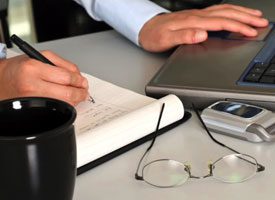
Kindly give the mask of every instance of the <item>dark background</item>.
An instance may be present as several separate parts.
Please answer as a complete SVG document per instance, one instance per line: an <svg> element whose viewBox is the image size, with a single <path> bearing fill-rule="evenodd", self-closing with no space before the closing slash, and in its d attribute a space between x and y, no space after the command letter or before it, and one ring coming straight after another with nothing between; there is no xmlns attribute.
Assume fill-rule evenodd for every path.
<svg viewBox="0 0 275 200"><path fill-rule="evenodd" d="M85 9L72 0L32 0L34 20L35 27L37 38L37 42L47 41L62 38L96 32L103 31L111 29L112 28L103 22L99 22L94 20L86 13ZM176 11L185 9L196 8L200 8L216 3L220 2L222 0L151 0L154 2L172 11Z"/></svg>
<svg viewBox="0 0 275 200"><path fill-rule="evenodd" d="M35 31L36 29L37 42L41 42L51 40L73 36L102 31L112 29L108 25L103 22L98 22L94 20L86 13L85 9L72 0L32 0L34 21Z"/></svg>

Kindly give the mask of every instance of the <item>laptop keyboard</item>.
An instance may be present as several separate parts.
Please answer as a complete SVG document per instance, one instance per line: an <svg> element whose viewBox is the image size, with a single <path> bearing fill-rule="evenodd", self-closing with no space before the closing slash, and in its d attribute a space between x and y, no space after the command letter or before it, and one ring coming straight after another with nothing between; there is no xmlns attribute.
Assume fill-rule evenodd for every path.
<svg viewBox="0 0 275 200"><path fill-rule="evenodd" d="M271 30L268 34L268 36L264 39L265 41L265 45L252 61L247 68L239 81L239 84L262 87L275 87L275 27L273 23L272 25L270 25Z"/></svg>
<svg viewBox="0 0 275 200"><path fill-rule="evenodd" d="M261 83L271 84L275 84L275 54L269 63L255 63L244 79L244 81L248 82Z"/></svg>

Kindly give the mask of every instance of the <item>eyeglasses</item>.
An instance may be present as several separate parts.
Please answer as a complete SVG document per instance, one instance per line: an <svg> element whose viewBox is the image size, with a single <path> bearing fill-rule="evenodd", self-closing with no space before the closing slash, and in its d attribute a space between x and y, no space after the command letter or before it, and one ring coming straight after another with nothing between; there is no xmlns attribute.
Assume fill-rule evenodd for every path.
<svg viewBox="0 0 275 200"><path fill-rule="evenodd" d="M225 145L214 138L204 123L198 111L193 104L191 104L199 120L211 139L216 143L227 149L235 153L220 158L213 162L208 165L209 173L204 176L195 176L191 174L191 166L187 164L182 163L178 161L169 159L162 159L154 160L148 163L143 166L141 171L141 175L139 175L140 167L142 162L145 157L149 152L153 146L159 131L159 127L165 105L166 104L162 104L162 105L155 133L151 143L145 152L142 156L139 162L135 175L135 179L144 181L149 184L157 187L166 188L178 186L186 182L189 178L200 179L210 177L212 177L223 182L232 183L237 183L245 181L251 178L258 172L264 171L265 167L258 163L256 159L249 155L240 153L234 149Z"/></svg>

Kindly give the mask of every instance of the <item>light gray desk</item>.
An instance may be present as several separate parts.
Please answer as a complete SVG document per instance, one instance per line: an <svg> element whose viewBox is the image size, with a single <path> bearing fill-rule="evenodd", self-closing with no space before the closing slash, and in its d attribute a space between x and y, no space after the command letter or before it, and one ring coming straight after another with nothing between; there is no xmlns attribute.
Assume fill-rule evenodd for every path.
<svg viewBox="0 0 275 200"><path fill-rule="evenodd" d="M216 138L239 151L253 156L262 164L266 166L266 171L257 175L252 179L246 182L238 184L227 184L219 182L213 178L209 178L202 180L191 180L179 187L167 189L162 189L156 188L135 180L134 175L138 161L148 145L148 142L136 148L97 167L77 177L74 200L103 200L119 199L117 200L166 199L172 200L175 199L210 200L217 199L228 200L237 199L244 200L275 199L275 144L270 143L254 144L223 136L214 134ZM164 54L151 54L141 50L113 31L103 32L104 33L93 34L50 42L42 43L35 46L40 49L50 49L77 64L82 71L89 73L100 78L135 91L140 93L144 93L144 88L146 84L158 70L168 56ZM208 173L207 168L208 161L214 161L218 158L231 153L227 150L213 143L199 124L195 116L186 123L158 137L154 147L148 159L163 158L172 158L183 162L186 161L192 165L192 173L196 175L203 175Z"/></svg>

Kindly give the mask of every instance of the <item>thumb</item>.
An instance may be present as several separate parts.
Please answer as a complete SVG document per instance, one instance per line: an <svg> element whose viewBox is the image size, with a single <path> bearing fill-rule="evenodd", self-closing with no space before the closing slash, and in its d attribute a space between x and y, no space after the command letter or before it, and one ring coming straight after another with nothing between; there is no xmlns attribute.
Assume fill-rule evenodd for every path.
<svg viewBox="0 0 275 200"><path fill-rule="evenodd" d="M207 31L199 29L180 29L182 30L172 31L171 33L171 37L174 42L174 45L187 44L194 44L199 43L205 41L208 37Z"/></svg>

